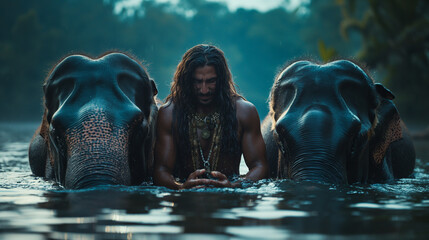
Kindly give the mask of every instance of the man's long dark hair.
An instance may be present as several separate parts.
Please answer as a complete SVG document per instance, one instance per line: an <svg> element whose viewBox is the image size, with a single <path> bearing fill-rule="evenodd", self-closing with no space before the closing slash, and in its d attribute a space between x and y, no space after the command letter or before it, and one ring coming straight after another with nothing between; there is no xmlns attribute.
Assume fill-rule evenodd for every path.
<svg viewBox="0 0 429 240"><path fill-rule="evenodd" d="M173 116L173 135L177 144L178 156L183 159L189 159L191 152L189 136L188 116L196 111L197 97L194 91L194 83L193 74L197 68L207 66L214 66L217 75L215 96L214 100L221 115L222 136L221 147L221 153L237 154L240 150L237 134L238 134L235 101L237 97L242 97L237 93L224 53L217 47L210 45L201 44L193 47L184 54L181 61L177 67L171 87L170 93L165 101L174 103Z"/></svg>

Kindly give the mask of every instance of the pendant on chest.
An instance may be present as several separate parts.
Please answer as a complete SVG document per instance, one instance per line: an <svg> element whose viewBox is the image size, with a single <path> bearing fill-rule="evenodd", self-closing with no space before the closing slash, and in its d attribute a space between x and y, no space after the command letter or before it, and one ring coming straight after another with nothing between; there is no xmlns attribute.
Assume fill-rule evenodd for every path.
<svg viewBox="0 0 429 240"><path fill-rule="evenodd" d="M189 129L190 138L191 142L191 152L193 164L195 170L201 168L200 163L202 163L202 167L204 167L207 171L211 171L217 169L217 162L219 155L221 135L222 130L220 122L220 115L217 111L209 115L192 114L190 118ZM204 146L204 153L202 146Z"/></svg>

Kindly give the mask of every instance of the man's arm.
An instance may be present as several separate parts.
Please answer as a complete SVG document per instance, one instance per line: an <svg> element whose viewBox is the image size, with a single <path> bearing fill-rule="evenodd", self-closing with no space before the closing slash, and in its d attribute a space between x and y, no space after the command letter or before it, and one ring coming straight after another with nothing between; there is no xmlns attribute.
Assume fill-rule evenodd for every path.
<svg viewBox="0 0 429 240"><path fill-rule="evenodd" d="M256 181L265 178L267 175L268 168L266 158L266 147L261 133L259 116L256 109L253 104L244 100L240 99L237 102L237 120L242 129L242 140L241 145L245 161L249 171L244 178L244 180ZM223 173L214 170L211 174L219 180L211 180L211 185L218 187L237 187L241 186L241 180L231 183Z"/></svg>
<svg viewBox="0 0 429 240"><path fill-rule="evenodd" d="M157 120L157 127L156 140L154 154L155 163L154 172L154 184L178 190L188 188L197 187L202 185L209 184L208 179L198 179L198 177L204 174L205 170L198 170L190 174L187 181L182 184L176 181L173 175L173 171L176 160L176 145L172 134L173 110L173 104L168 104L170 105L162 106L159 110Z"/></svg>
<svg viewBox="0 0 429 240"><path fill-rule="evenodd" d="M175 155L176 151L174 142L172 134L172 104L166 106L162 106L159 110L157 119L156 132L156 139L154 153L155 166L154 169L154 183L157 185L165 186L172 189L179 189L180 183L176 182L172 174L174 168L175 160Z"/></svg>
<svg viewBox="0 0 429 240"><path fill-rule="evenodd" d="M245 180L250 180L254 181L262 179L266 177L268 169L266 157L266 149L264 141L261 133L260 126L260 119L257 111L254 105L247 101L241 99L237 101L237 118L240 123L242 127L242 142L241 144L244 158L249 171L245 176Z"/></svg>

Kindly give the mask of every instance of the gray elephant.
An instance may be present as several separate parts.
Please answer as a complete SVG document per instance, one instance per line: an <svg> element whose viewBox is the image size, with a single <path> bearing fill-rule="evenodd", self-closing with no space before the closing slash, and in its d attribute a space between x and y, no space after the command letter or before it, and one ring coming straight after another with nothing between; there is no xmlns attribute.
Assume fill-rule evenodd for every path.
<svg viewBox="0 0 429 240"><path fill-rule="evenodd" d="M82 55L72 55L65 58L54 67L47 78L43 87L44 93L44 112L42 121L30 144L29 151L29 163L32 171L35 175L57 180L65 188L78 189L107 184L136 185L151 177L153 162L154 128L156 121L157 112L156 99L157 89L155 84L141 64L128 55L122 53L112 52L95 59Z"/></svg>
<svg viewBox="0 0 429 240"><path fill-rule="evenodd" d="M269 163L269 175L273 178L286 178L302 181L306 180L339 184L385 182L412 175L415 165L415 152L413 143L399 114L393 102L394 95L381 84L376 84L364 70L356 64L347 60L339 60L322 65L309 61L296 61L289 65L278 74L270 94L270 112L263 122L262 127L263 136L266 143Z"/></svg>

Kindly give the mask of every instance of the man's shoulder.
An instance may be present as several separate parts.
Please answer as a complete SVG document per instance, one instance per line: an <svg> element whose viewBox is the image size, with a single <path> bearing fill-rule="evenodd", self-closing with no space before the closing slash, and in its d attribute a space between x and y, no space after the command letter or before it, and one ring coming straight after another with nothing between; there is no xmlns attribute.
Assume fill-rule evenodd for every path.
<svg viewBox="0 0 429 240"><path fill-rule="evenodd" d="M167 102L163 104L159 107L159 112L163 114L172 113L174 108L174 103L173 103L169 101L170 102Z"/></svg>
<svg viewBox="0 0 429 240"><path fill-rule="evenodd" d="M174 104L170 102L167 102L160 106L158 112L158 124L165 125L171 125L173 117L173 114Z"/></svg>
<svg viewBox="0 0 429 240"><path fill-rule="evenodd" d="M250 102L242 98L236 100L237 119L239 123L246 132L246 130L254 129L258 127L260 123L260 120L259 115L255 106Z"/></svg>
<svg viewBox="0 0 429 240"><path fill-rule="evenodd" d="M248 111L252 112L256 111L256 107L250 102L244 99L245 98L237 97L236 100L235 104L236 104L237 113L242 112L248 112Z"/></svg>

